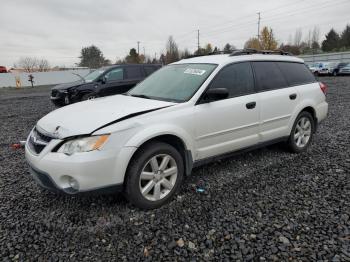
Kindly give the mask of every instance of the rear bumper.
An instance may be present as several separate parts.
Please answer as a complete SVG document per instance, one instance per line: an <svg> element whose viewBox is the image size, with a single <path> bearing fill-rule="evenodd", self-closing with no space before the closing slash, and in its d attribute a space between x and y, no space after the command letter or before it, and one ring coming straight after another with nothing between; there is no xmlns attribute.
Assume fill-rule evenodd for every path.
<svg viewBox="0 0 350 262"><path fill-rule="evenodd" d="M328 112L328 104L327 102L323 102L317 106L316 109L316 115L318 123L319 123L324 120L327 116Z"/></svg>

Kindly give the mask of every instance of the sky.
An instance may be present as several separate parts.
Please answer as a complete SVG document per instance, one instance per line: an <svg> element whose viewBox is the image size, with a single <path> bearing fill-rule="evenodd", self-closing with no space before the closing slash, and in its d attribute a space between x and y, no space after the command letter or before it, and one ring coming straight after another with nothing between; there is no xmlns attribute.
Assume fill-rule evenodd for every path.
<svg viewBox="0 0 350 262"><path fill-rule="evenodd" d="M324 39L324 35L333 27L339 32L345 28L346 24L350 24L350 0L243 0L220 0L214 1L202 0L48 0L2 0L0 7L0 65L11 66L22 57L34 57L47 59L51 66L73 66L79 62L80 49L93 44L101 49L105 57L113 62L126 56L131 48L137 48L137 41L140 41L140 53L144 53L152 58L165 51L166 42L169 35L173 36L180 49L197 50L197 30L199 30L199 40L201 46L210 43L221 48L228 42L238 48L242 48L246 40L257 35L257 25L258 17L257 12L261 12L261 27L268 26L272 28L279 43L291 40L297 28L301 28L305 39L309 30L316 26L320 29L320 41Z"/></svg>

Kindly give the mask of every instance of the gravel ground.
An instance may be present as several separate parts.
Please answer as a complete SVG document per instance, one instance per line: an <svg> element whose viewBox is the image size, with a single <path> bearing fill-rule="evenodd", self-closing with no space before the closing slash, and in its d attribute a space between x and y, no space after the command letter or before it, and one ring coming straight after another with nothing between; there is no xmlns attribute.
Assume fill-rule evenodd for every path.
<svg viewBox="0 0 350 262"><path fill-rule="evenodd" d="M221 260L268 261L272 260L319 261L350 261L350 77L322 78L329 86L328 101L330 105L329 117L320 127L308 152L299 155L287 153L277 145L210 164L194 170L193 175L187 178L179 195L169 204L157 210L144 212L134 208L120 196L60 196L40 190L28 173L22 150L11 150L8 145L26 137L29 131L38 119L53 109L48 99L48 90L44 89L31 93L20 91L0 91L0 256L3 261L24 260L38 261L95 260L104 261L114 259L119 261L152 260L190 261ZM196 187L204 188L204 193L195 192Z"/></svg>

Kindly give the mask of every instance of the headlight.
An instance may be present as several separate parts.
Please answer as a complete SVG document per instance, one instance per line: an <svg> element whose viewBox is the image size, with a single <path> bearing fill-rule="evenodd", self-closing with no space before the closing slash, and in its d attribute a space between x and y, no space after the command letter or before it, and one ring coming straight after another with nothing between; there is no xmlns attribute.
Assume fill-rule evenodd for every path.
<svg viewBox="0 0 350 262"><path fill-rule="evenodd" d="M68 155L72 155L73 153L82 152L86 152L100 149L105 143L110 135L102 135L100 136L96 136L86 137L70 140L65 143L59 148L57 152L64 153Z"/></svg>

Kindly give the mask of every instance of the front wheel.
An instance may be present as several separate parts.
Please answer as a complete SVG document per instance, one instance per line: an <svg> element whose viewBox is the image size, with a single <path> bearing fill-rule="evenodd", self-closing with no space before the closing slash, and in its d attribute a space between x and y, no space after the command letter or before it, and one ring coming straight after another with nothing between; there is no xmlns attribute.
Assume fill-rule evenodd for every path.
<svg viewBox="0 0 350 262"><path fill-rule="evenodd" d="M82 96L82 101L91 100L95 99L96 97L97 99L97 95L96 95L92 93L89 93Z"/></svg>
<svg viewBox="0 0 350 262"><path fill-rule="evenodd" d="M313 134L315 130L315 125L314 120L312 116L309 112L303 111L298 116L294 124L288 141L288 145L291 151L296 153L300 153L306 151L309 146L312 139Z"/></svg>
<svg viewBox="0 0 350 262"><path fill-rule="evenodd" d="M125 191L127 199L136 206L142 209L152 209L157 208L168 202L175 195L179 188L183 179L184 173L184 165L182 156L175 148L168 144L159 142L152 142L143 147L138 151L130 162L126 176L126 182Z"/></svg>

